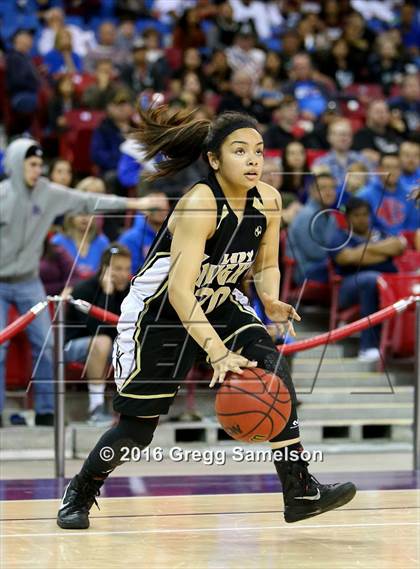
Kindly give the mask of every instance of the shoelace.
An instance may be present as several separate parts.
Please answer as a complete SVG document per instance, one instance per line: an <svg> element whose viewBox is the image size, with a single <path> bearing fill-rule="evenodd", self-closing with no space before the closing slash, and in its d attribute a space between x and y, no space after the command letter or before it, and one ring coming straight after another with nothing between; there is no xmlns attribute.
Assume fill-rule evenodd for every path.
<svg viewBox="0 0 420 569"><path fill-rule="evenodd" d="M80 491L80 501L85 502L91 500L93 497L93 502L100 511L100 508L96 498L100 496L100 488L93 482L88 480L81 484Z"/></svg>

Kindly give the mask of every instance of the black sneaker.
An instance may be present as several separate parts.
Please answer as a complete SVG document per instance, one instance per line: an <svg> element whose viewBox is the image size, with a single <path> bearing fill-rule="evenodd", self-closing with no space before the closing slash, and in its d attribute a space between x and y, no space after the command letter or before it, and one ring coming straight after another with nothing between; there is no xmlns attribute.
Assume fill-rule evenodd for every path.
<svg viewBox="0 0 420 569"><path fill-rule="evenodd" d="M103 484L103 480L97 480L86 478L80 475L76 475L70 482L66 488L61 502L57 517L57 522L58 526L64 529L86 529L90 526L89 519L89 512L94 502L99 509L96 497L100 495L100 489Z"/></svg>
<svg viewBox="0 0 420 569"><path fill-rule="evenodd" d="M315 516L342 506L350 501L356 495L356 488L354 484L350 482L339 484L335 484L323 485L313 476L307 471L308 463L302 460L297 461L287 461L284 465L285 471L282 472L284 507L285 505L284 518L287 523L291 523Z"/></svg>

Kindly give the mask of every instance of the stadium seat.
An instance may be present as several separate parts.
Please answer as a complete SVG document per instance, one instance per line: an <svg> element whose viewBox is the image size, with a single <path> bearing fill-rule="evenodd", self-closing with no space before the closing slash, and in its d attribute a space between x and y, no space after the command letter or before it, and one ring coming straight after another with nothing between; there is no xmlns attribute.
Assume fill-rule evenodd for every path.
<svg viewBox="0 0 420 569"><path fill-rule="evenodd" d="M95 174L95 169L90 157L90 145L93 131L98 125L105 115L103 111L94 111L79 109L68 111L65 115L68 125L67 131L60 136L60 156L68 160L72 163L75 172L86 174Z"/></svg>
<svg viewBox="0 0 420 569"><path fill-rule="evenodd" d="M394 263L400 273L413 273L419 270L420 266L420 252L411 249L407 249L403 254L399 256L394 258Z"/></svg>
<svg viewBox="0 0 420 569"><path fill-rule="evenodd" d="M281 230L280 242L281 258L283 267L281 280L282 284L280 297L282 301L287 302L303 301L308 303L329 304L330 286L327 284L320 283L316 281L307 280L304 284L298 285L294 284L293 273L297 262L286 254L287 230Z"/></svg>
<svg viewBox="0 0 420 569"><path fill-rule="evenodd" d="M413 304L410 308L403 312L398 314L393 318L385 321L382 326L381 334L380 349L384 360L389 355L396 357L410 357L414 355L415 328L415 305ZM419 294L420 282L420 278L418 274L382 274L378 281L379 300L380 308L383 308L399 300L410 296L414 294Z"/></svg>
<svg viewBox="0 0 420 569"><path fill-rule="evenodd" d="M328 267L329 275L329 282L331 290L331 299L330 312L329 329L332 330L343 324L351 322L360 318L360 305L353 305L345 309L339 309L339 290L343 277L335 272L332 261L329 261Z"/></svg>
<svg viewBox="0 0 420 569"><path fill-rule="evenodd" d="M362 84L356 83L353 84L343 89L343 94L347 97L354 97L358 100L364 104L366 104L373 100L378 99L382 99L384 96L382 88L380 84L374 84L364 83Z"/></svg>

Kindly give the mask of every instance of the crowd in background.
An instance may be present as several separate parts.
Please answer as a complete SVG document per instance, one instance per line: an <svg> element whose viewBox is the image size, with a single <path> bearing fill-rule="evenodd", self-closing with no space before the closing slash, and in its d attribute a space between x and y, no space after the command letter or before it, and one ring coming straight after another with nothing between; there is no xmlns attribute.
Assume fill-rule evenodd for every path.
<svg viewBox="0 0 420 569"><path fill-rule="evenodd" d="M418 211L407 198L420 179L420 12L415 1L326 0L317 2L298 0L106 0L21 0L17 2L0 0L2 23L1 54L3 118L8 139L29 132L43 144L50 180L83 191L123 195L150 195L155 206L148 215L118 216L92 219L87 215L71 215L56 220L46 241L40 274L49 294L59 293L67 285L82 295L94 290L82 284L103 269L103 255L113 249L125 260L129 258L131 274L141 266L157 230L177 198L207 171L204 163L198 162L172 179L149 184L144 177L154 166L126 136L137 125L136 107L164 101L172 110L185 109L210 118L225 110L245 111L259 120L266 150L264 180L278 188L284 201L283 226L288 235L285 253L295 260L294 281L298 285L309 280L327 284L332 270L341 275L340 306L360 303L362 316L374 312L378 306L376 283L379 273L399 270L395 260L409 247L420 247L415 231L419 228ZM70 113L77 110L101 115L90 139L88 167L73 171L72 162L60 155L60 141L71 132ZM378 331L368 330L361 338L360 357L370 362L378 358ZM97 344L102 369L110 356L111 344L108 336ZM353 227L352 235L332 211L343 211ZM73 349L74 359L86 358L87 343ZM100 396L91 395L91 411L97 409ZM103 282L103 270L100 279L101 291L114 289ZM360 271L364 272L362 287L358 279Z"/></svg>

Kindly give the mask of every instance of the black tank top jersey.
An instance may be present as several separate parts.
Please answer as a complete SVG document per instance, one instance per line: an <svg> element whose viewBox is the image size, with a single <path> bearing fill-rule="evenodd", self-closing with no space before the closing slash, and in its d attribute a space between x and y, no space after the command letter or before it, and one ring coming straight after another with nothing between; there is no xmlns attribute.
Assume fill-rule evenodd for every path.
<svg viewBox="0 0 420 569"><path fill-rule="evenodd" d="M243 218L240 222L228 202L214 174L210 173L208 177L196 183L205 184L213 191L217 205L217 222L215 234L206 242L200 273L195 286L195 295L200 303L205 314L209 315L227 300L256 259L260 243L266 229L267 221L263 212L264 208L261 196L255 186L248 191ZM145 304L149 313L160 319L180 320L168 300L167 283L170 264L170 250L172 236L167 227L169 214L152 244L143 266L133 279L130 294L136 294Z"/></svg>

